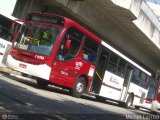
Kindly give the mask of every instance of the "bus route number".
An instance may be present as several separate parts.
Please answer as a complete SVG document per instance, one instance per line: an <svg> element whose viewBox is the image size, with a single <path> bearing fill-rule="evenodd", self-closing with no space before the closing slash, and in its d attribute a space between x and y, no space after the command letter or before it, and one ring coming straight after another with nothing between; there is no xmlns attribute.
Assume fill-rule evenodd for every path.
<svg viewBox="0 0 160 120"><path fill-rule="evenodd" d="M36 55L35 56L36 59L44 60L44 56Z"/></svg>

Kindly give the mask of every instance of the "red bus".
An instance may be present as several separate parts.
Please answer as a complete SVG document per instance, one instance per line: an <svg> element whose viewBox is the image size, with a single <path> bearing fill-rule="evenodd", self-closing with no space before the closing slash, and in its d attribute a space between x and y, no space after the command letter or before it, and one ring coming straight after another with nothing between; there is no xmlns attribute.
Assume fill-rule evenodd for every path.
<svg viewBox="0 0 160 120"><path fill-rule="evenodd" d="M136 63L114 48L90 32L86 29L75 22L65 17L57 15L46 13L31 13L26 16L24 23L16 34L14 34L14 41L11 48L7 59L7 63L8 67L21 72L27 75L31 76L36 79L38 85L43 86L47 86L48 84L52 84L63 87L69 89L71 94L76 97L80 97L84 92L89 93L95 95L97 99L99 98L104 100L109 99L124 103L128 106L133 106L131 105L140 106L146 97L148 91L148 87L151 75L151 73L141 66Z"/></svg>

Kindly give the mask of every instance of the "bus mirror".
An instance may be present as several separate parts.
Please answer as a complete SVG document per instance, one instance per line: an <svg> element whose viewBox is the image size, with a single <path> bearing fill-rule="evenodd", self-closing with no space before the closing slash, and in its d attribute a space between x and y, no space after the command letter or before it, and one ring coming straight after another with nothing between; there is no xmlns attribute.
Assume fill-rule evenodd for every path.
<svg viewBox="0 0 160 120"><path fill-rule="evenodd" d="M70 49L71 45L71 39L70 39L68 34L67 39L65 45L65 50L66 50Z"/></svg>
<svg viewBox="0 0 160 120"><path fill-rule="evenodd" d="M14 37L14 31L13 33L14 30L15 22L12 22L12 26L11 27L10 32Z"/></svg>
<svg viewBox="0 0 160 120"><path fill-rule="evenodd" d="M17 33L23 21L21 20L14 20L12 23L11 27L10 32L13 36Z"/></svg>

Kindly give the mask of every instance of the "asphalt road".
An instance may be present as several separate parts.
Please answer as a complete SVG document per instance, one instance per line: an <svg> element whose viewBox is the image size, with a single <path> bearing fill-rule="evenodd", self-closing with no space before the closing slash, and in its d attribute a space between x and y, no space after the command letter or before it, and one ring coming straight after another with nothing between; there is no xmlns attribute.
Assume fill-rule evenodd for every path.
<svg viewBox="0 0 160 120"><path fill-rule="evenodd" d="M48 86L47 88L43 89L39 88L35 81L30 79L17 78L8 74L4 73L0 73L0 119L5 120L5 119L24 120L35 120L33 119L39 120L43 119L44 120L108 120L106 119L113 120L126 120L137 119L141 120L142 119L146 120L151 119L159 119L160 117L154 116L152 115L148 112L143 110L127 109L120 107L116 103L108 102L107 101L103 103L98 101L96 101L94 97L84 95L82 98L75 98L69 95L68 91L52 86Z"/></svg>

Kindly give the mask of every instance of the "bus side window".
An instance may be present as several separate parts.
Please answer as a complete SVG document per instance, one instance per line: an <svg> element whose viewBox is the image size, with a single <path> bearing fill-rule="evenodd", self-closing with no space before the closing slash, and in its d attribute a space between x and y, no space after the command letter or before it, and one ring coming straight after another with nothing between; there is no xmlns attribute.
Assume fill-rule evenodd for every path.
<svg viewBox="0 0 160 120"><path fill-rule="evenodd" d="M92 62L94 65L96 63L96 59L99 45L96 41L91 38L87 36L86 35L86 40L85 41L82 56L83 54L83 59L87 61Z"/></svg>
<svg viewBox="0 0 160 120"><path fill-rule="evenodd" d="M120 59L118 68L117 73L120 77L124 77L124 76L126 65L127 62L122 59Z"/></svg>
<svg viewBox="0 0 160 120"><path fill-rule="evenodd" d="M107 68L108 71L115 74L116 72L117 65L118 63L118 58L119 60L118 56L112 53L111 53L109 62Z"/></svg>
<svg viewBox="0 0 160 120"><path fill-rule="evenodd" d="M147 83L147 80L146 82L147 78L147 77L145 73L141 72L140 75L140 85L145 88Z"/></svg>
<svg viewBox="0 0 160 120"><path fill-rule="evenodd" d="M67 30L66 34L65 34L63 39L60 45L59 49L57 53L57 59L63 61L65 61L73 59L78 53L80 49L82 41L83 33L77 29L73 27L71 27ZM67 44L67 39L68 39L72 40L70 42L70 47L67 49L65 49L65 45Z"/></svg>
<svg viewBox="0 0 160 120"><path fill-rule="evenodd" d="M133 76L131 81L134 83L136 83L138 86L140 83L140 72L136 67L133 73Z"/></svg>
<svg viewBox="0 0 160 120"><path fill-rule="evenodd" d="M149 76L148 75L145 81L145 88L148 88L151 80Z"/></svg>

